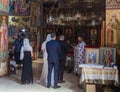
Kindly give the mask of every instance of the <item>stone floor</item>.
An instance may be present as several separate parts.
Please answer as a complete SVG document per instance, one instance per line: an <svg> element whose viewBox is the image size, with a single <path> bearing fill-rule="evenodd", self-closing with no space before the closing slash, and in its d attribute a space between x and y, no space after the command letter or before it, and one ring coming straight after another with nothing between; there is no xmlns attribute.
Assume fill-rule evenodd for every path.
<svg viewBox="0 0 120 92"><path fill-rule="evenodd" d="M50 88L51 89L46 88L46 86L42 84L38 84L34 82L34 84L32 85L21 85L21 80L20 82L21 76L21 70L17 70L16 74L14 75L9 76L11 77L6 77L0 78L0 92L83 92L83 89L80 89L78 86L79 78L75 75L71 73L72 74L67 74L69 73L65 72L64 78L66 81L66 82L62 84L58 84L62 87L60 89L56 89ZM41 70L42 70L42 65L43 61L40 59L41 60L33 61L33 65L34 81L35 81L39 79ZM103 92L103 87L102 85L98 85L96 88L96 92ZM120 88L114 86L110 87L114 90L114 92L120 92L119 89L120 91ZM84 85L80 85L80 87L82 86Z"/></svg>
<svg viewBox="0 0 120 92"><path fill-rule="evenodd" d="M21 85L20 79L21 77L21 70L19 70L16 75L11 75L10 77L6 77L0 78L0 92L83 92L83 89L80 89L78 86L79 78L77 77L73 74L68 74L66 71L65 76L65 78L66 82L62 84L58 84L62 86L61 87L60 89L56 89L50 88L51 89L45 88L47 87L42 84L38 84L34 82L35 83L32 85ZM116 87L112 85L111 87L114 91L112 92L120 92L120 88ZM103 92L103 87L100 85L98 85L96 91L97 92ZM39 78L34 78L34 81L35 81Z"/></svg>
<svg viewBox="0 0 120 92"><path fill-rule="evenodd" d="M59 85L63 86L59 89L55 89L51 88L49 89L47 88L43 85L35 83L32 85L21 85L20 79L21 75L21 70L19 70L16 75L11 75L10 77L6 77L0 78L0 92L82 92L82 88L81 90L78 86L78 82L79 80L75 75L71 74L65 73L65 78L66 82L62 84ZM34 78L34 82L36 79L37 78Z"/></svg>

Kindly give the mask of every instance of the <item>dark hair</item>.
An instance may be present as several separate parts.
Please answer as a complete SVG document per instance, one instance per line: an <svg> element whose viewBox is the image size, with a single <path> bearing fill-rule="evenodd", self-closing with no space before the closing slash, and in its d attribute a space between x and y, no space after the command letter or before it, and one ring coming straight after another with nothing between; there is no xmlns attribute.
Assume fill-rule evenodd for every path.
<svg viewBox="0 0 120 92"><path fill-rule="evenodd" d="M82 38L84 37L80 35L78 37Z"/></svg>
<svg viewBox="0 0 120 92"><path fill-rule="evenodd" d="M72 43L71 46L76 46L76 43Z"/></svg>
<svg viewBox="0 0 120 92"><path fill-rule="evenodd" d="M83 39L83 37L81 36L79 36L77 37Z"/></svg>
<svg viewBox="0 0 120 92"><path fill-rule="evenodd" d="M56 36L56 34L55 33L51 33L51 38L57 37Z"/></svg>

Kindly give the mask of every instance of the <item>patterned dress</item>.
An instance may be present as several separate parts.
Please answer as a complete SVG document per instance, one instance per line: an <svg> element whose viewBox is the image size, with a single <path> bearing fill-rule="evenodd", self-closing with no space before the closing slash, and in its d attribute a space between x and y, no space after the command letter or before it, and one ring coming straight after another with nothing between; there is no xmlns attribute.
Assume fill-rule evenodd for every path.
<svg viewBox="0 0 120 92"><path fill-rule="evenodd" d="M75 63L74 72L78 74L80 74L81 70L80 71L79 65L84 63L85 59L85 49L84 49L86 45L87 44L83 41L79 43L78 43L77 47L74 51L74 57Z"/></svg>

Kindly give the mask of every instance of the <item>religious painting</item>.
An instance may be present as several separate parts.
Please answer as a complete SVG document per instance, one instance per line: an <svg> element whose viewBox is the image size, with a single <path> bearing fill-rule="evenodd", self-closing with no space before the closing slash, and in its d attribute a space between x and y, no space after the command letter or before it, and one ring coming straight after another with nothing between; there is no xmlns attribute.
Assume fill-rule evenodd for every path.
<svg viewBox="0 0 120 92"><path fill-rule="evenodd" d="M105 47L101 47L100 50L100 63L104 65L109 67L109 65L110 67L113 62L115 65L116 61L116 49L115 48Z"/></svg>
<svg viewBox="0 0 120 92"><path fill-rule="evenodd" d="M96 43L97 38L97 34L98 34L96 29L92 29L91 31L90 29L90 39L93 47Z"/></svg>
<svg viewBox="0 0 120 92"><path fill-rule="evenodd" d="M90 36L91 40L96 40L97 38L97 30L96 29L92 29L90 32L90 33L91 38Z"/></svg>
<svg viewBox="0 0 120 92"><path fill-rule="evenodd" d="M36 28L31 28L30 33L30 39L33 50L33 59L37 59L37 48L38 44L37 39L38 41L37 37L38 35L36 34L38 34L37 30L37 26Z"/></svg>
<svg viewBox="0 0 120 92"><path fill-rule="evenodd" d="M117 46L115 45L120 46L120 35L119 37L120 31L120 17L119 19L120 15L120 10L119 9L117 10L107 10L106 13L106 45L110 47Z"/></svg>
<svg viewBox="0 0 120 92"><path fill-rule="evenodd" d="M86 59L85 62L87 64L99 64L99 48L85 48L85 55Z"/></svg>
<svg viewBox="0 0 120 92"><path fill-rule="evenodd" d="M67 40L70 40L72 36L72 30L70 29L66 29L65 32L65 36Z"/></svg>
<svg viewBox="0 0 120 92"><path fill-rule="evenodd" d="M30 15L30 5L28 0L9 0L9 14L12 15Z"/></svg>
<svg viewBox="0 0 120 92"><path fill-rule="evenodd" d="M11 44L14 40L15 35L18 34L21 29L25 28L29 30L30 28L30 17L28 16L9 16L8 30L8 35L9 41Z"/></svg>
<svg viewBox="0 0 120 92"><path fill-rule="evenodd" d="M30 19L30 24L33 28L34 27L40 26L40 6L39 2L35 2L31 3L31 10L30 15L31 19L30 17L31 21Z"/></svg>
<svg viewBox="0 0 120 92"><path fill-rule="evenodd" d="M7 69L8 68L3 66L7 66L7 62L6 64L7 60L8 54L8 27L7 29L8 25L7 27L8 20L8 16L4 15L1 15L0 13L0 20L1 18L0 23L0 76L3 76L7 74L7 70L6 72Z"/></svg>
<svg viewBox="0 0 120 92"><path fill-rule="evenodd" d="M8 30L7 26L8 28L7 24L8 20L8 16L2 15L0 15L0 20L1 18L0 25L0 58L6 58L7 56L6 57L7 52L8 38Z"/></svg>
<svg viewBox="0 0 120 92"><path fill-rule="evenodd" d="M32 41L36 41L37 39L37 27L33 27L35 28L31 28L30 33L30 40Z"/></svg>
<svg viewBox="0 0 120 92"><path fill-rule="evenodd" d="M8 4L9 0L0 0L0 12L4 13L8 13L8 7L9 5Z"/></svg>

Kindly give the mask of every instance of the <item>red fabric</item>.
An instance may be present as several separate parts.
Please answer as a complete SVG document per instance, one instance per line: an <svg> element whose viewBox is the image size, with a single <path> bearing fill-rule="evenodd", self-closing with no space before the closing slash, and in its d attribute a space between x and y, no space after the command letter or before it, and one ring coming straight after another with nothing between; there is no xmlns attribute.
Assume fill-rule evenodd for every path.
<svg viewBox="0 0 120 92"><path fill-rule="evenodd" d="M73 50L74 49L69 49L68 52L67 56L72 57L74 53Z"/></svg>
<svg viewBox="0 0 120 92"><path fill-rule="evenodd" d="M85 48L99 48L99 46L85 46Z"/></svg>

